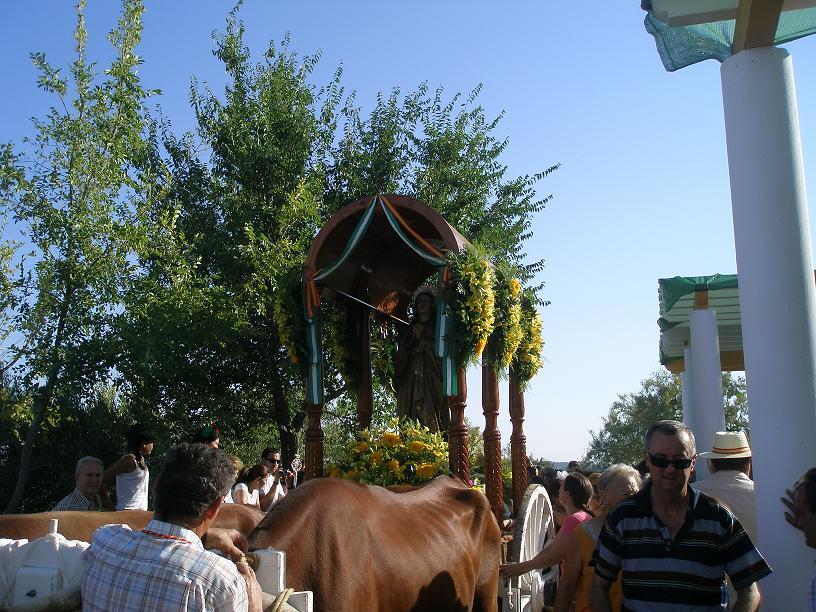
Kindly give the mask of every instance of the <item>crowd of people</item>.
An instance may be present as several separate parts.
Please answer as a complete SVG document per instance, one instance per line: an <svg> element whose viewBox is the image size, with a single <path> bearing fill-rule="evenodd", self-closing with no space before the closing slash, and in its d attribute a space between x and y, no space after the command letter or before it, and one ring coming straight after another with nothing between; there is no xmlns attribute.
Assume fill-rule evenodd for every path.
<svg viewBox="0 0 816 612"><path fill-rule="evenodd" d="M505 580L533 570L559 565L561 576L554 607L557 612L609 610L757 610L760 602L759 581L773 571L757 548L750 445L744 432L716 432L709 451L697 453L694 433L681 422L665 420L651 425L644 437L645 474L630 465L616 464L599 473L586 473L576 461L565 471L530 469L530 481L544 485L549 491L559 532L532 560L500 565L499 574ZM155 509L152 522L139 533L122 526L107 526L96 532L87 554L88 568L83 581L84 609L142 609L164 599L210 608L257 609L260 591L251 569L240 560L247 541L240 533L210 527L223 503L243 503L268 511L293 485L293 473L282 471L280 450L266 447L258 463L248 468L218 449L220 432L211 425L200 432L195 442L171 447L153 490ZM110 510L105 487L116 482L116 509L146 509L149 474L145 460L153 451L155 436L142 425L134 425L127 434L127 453L106 471L96 457L82 457L76 465L76 488L56 505L54 510ZM809 469L781 499L785 520L804 533L806 545L816 549L816 470ZM706 459L711 476L693 483L695 463ZM205 544L240 562L236 564L205 552ZM816 611L816 574L810 587L812 609Z"/></svg>
<svg viewBox="0 0 816 612"><path fill-rule="evenodd" d="M554 606L555 612L619 610L757 610L760 602L759 581L773 571L756 547L756 522L750 448L745 432L716 432L710 450L698 454L693 432L678 421L659 421L644 434L644 464L635 467L622 464L613 465L601 473L584 472L578 462L571 462L565 472L531 466L528 480L542 485L549 490L556 523L561 530L531 561L501 564L500 577L509 579L532 570L561 564L561 574ZM783 497L786 521L805 533L805 544L816 549L816 468L810 469ZM694 482L695 465L698 460L706 460L710 477ZM816 573L810 586L811 609L816 611Z"/></svg>
<svg viewBox="0 0 816 612"><path fill-rule="evenodd" d="M156 437L150 428L140 422L130 427L126 435L126 454L105 470L102 460L96 457L86 456L78 460L75 471L75 488L51 509L61 511L147 510L150 475L145 459L153 453ZM236 476L224 499L225 503L236 503L255 506L262 510L267 511L287 494L297 481L294 471L282 469L281 454L279 449L268 447L262 451L259 463L247 468L239 458L228 454ZM221 433L216 425L206 425L192 437L192 443L200 444L213 448L219 448ZM110 499L109 490L115 484L115 502Z"/></svg>

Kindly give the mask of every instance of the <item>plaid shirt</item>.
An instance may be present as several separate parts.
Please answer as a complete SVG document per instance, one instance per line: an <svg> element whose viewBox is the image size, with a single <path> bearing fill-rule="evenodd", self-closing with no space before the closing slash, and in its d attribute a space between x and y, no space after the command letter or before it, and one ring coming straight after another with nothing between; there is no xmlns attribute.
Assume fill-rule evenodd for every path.
<svg viewBox="0 0 816 612"><path fill-rule="evenodd" d="M107 525L97 530L84 556L87 565L81 586L84 611L114 610L118 612L143 611L158 612L202 610L225 610L246 611L248 607L246 584L233 562L203 549L200 538L193 532L181 526L153 519L145 530L174 538L166 539L139 531L135 532L125 525Z"/></svg>
<svg viewBox="0 0 816 612"><path fill-rule="evenodd" d="M52 511L105 511L100 498L97 494L90 500L82 494L76 487L71 493L61 500L53 507Z"/></svg>

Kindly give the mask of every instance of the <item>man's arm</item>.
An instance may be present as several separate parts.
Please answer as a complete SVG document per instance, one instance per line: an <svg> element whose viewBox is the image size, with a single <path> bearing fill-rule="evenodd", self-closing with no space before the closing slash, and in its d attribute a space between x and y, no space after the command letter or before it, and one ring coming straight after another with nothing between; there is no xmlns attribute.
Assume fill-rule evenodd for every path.
<svg viewBox="0 0 816 612"><path fill-rule="evenodd" d="M736 591L737 595L737 599L732 611L735 612L754 612L759 608L760 600L760 594L756 583L754 582L749 586Z"/></svg>
<svg viewBox="0 0 816 612"><path fill-rule="evenodd" d="M611 612L612 610L609 591L613 583L597 575L594 578L590 588L590 604L593 612Z"/></svg>
<svg viewBox="0 0 816 612"><path fill-rule="evenodd" d="M236 566L239 572L245 581L248 600L248 612L262 612L263 597L261 588L255 576L254 572L244 560L236 562Z"/></svg>

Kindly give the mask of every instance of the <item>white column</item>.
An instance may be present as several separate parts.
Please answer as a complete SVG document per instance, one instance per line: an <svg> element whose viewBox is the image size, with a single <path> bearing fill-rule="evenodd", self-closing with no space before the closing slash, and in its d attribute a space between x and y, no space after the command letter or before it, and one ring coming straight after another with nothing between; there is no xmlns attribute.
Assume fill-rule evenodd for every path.
<svg viewBox="0 0 816 612"><path fill-rule="evenodd" d="M722 63L721 71L739 285L756 495L759 548L776 571L761 582L764 610L806 610L813 551L806 548L802 533L785 523L779 497L806 469L816 464L816 373L814 321L814 275L792 63L788 51L776 47L745 50Z"/></svg>
<svg viewBox="0 0 816 612"><path fill-rule="evenodd" d="M687 343L684 349L684 371L680 374L681 382L681 389L683 413L683 423L693 431L695 431L696 426L695 409L693 393L693 370L692 357L690 348Z"/></svg>
<svg viewBox="0 0 816 612"><path fill-rule="evenodd" d="M692 390L695 412L695 435L698 451L710 449L715 432L725 430L721 368L716 316L714 310L692 310L689 317L691 337L690 348L693 366L693 383ZM696 465L697 480L702 480L710 475L707 462L699 460Z"/></svg>

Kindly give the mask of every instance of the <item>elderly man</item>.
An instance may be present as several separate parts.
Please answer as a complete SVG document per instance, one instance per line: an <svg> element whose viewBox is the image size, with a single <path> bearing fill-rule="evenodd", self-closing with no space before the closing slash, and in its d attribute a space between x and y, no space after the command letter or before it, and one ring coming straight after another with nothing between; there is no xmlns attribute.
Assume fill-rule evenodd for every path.
<svg viewBox="0 0 816 612"><path fill-rule="evenodd" d="M805 543L808 547L816 549L816 468L810 468L794 485L793 490L786 490L787 498L780 499L791 512L785 512L784 516L788 523L803 531L805 538ZM809 598L811 612L816 612L816 572L811 579Z"/></svg>
<svg viewBox="0 0 816 612"><path fill-rule="evenodd" d="M231 610L256 612L261 610L261 589L236 544L246 549L246 540L238 531L210 529L234 477L234 469L226 454L215 448L199 444L181 444L169 450L154 488L155 506L153 517L144 530L134 532L124 525L109 525L97 529L85 554L86 568L81 586L84 611L116 610L120 612L147 610L153 612L197 610ZM239 561L234 562L204 549L205 538L208 546L215 546Z"/></svg>
<svg viewBox="0 0 816 612"><path fill-rule="evenodd" d="M756 581L772 572L739 522L725 506L713 498L690 488L688 484L696 457L693 433L678 421L661 421L650 427L645 437L645 455L651 480L640 492L618 505L608 514L595 553L596 573L591 592L593 610L610 610L609 588L622 571L623 609L635 611L686 610L722 610L728 601L723 576L729 576L738 595L734 610L755 611L760 603Z"/></svg>
<svg viewBox="0 0 816 612"><path fill-rule="evenodd" d="M712 450L708 452L699 453L698 458L706 458L711 476L690 485L696 490L716 498L726 504L740 522L754 542L757 538L754 484L750 477L752 454L745 431L736 432L716 432L714 436Z"/></svg>
<svg viewBox="0 0 816 612"><path fill-rule="evenodd" d="M75 489L52 508L53 511L104 511L105 508L98 493L100 488L103 469L103 464L100 459L90 456L86 456L79 459L76 465L75 474Z"/></svg>

